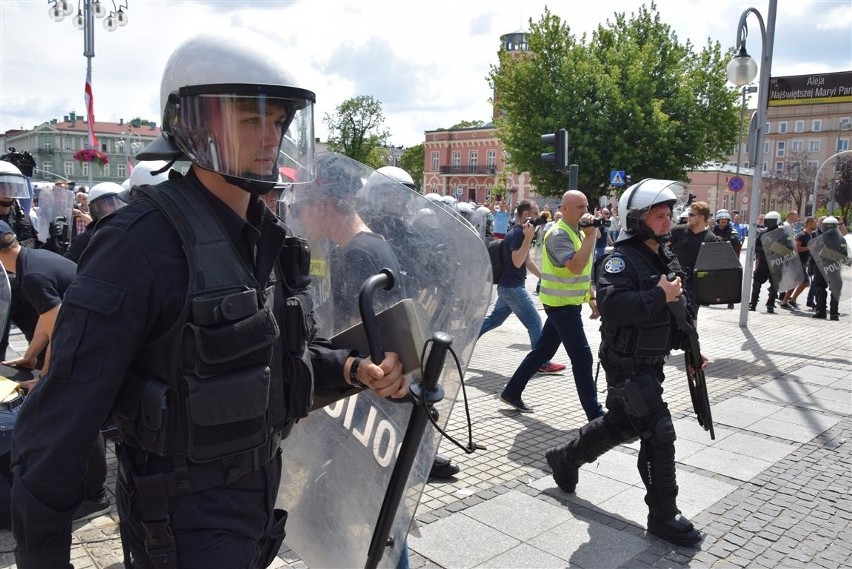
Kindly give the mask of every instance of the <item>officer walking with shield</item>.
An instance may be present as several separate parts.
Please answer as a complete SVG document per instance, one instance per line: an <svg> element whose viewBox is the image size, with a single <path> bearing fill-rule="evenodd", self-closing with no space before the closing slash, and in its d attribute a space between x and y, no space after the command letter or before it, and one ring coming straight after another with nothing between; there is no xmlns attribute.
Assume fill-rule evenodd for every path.
<svg viewBox="0 0 852 569"><path fill-rule="evenodd" d="M308 411L315 393L339 392L360 381L380 397L403 397L408 391L396 353L375 364L316 336L308 289L309 249L265 206L260 196L277 187L282 167L297 172L295 183L313 180L313 93L297 86L278 48L263 38L229 29L226 34L202 35L180 44L166 65L161 86L164 134L140 154L140 159L191 160L190 172L158 185L144 187L141 196L117 212L92 238L66 295L53 339L50 372L28 398L14 434L12 520L19 569L69 567L71 516L82 498L81 485L91 444L108 416L113 415L121 435L116 495L125 547L138 568L267 567L283 542L286 511L274 509L282 464L279 443Z"/></svg>

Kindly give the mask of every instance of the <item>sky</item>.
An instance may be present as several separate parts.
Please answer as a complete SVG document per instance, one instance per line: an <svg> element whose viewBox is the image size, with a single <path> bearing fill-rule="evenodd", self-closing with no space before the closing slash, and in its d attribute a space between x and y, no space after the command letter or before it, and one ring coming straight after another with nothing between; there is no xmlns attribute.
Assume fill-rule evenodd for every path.
<svg viewBox="0 0 852 569"><path fill-rule="evenodd" d="M162 71L171 52L186 39L202 31L226 34L233 28L247 28L264 35L279 45L283 64L293 67L304 87L316 93L316 135L325 141L329 135L322 118L335 113L338 105L354 96L369 95L381 102L391 145L410 147L425 141L424 131L448 128L461 121L491 120L490 91L486 78L497 59L501 34L529 31L529 19L538 22L546 6L567 23L578 38L611 20L616 12L629 15L650 2L619 0L573 1L497 0L269 0L116 0L116 6L127 4L128 25L108 33L96 19L92 81L97 122L139 117L161 123L159 89ZM74 28L69 17L60 22L51 21L45 0L0 0L0 132L21 128L28 129L73 111L83 115L86 59L83 55L83 32ZM779 0L771 76L796 75L852 70L852 0ZM681 43L689 39L698 52L710 39L726 49L734 47L740 15L750 6L768 18L768 0L756 3L731 0L656 0L661 21L671 26ZM759 62L762 47L759 19L749 14L748 52ZM110 10L114 0L104 0Z"/></svg>

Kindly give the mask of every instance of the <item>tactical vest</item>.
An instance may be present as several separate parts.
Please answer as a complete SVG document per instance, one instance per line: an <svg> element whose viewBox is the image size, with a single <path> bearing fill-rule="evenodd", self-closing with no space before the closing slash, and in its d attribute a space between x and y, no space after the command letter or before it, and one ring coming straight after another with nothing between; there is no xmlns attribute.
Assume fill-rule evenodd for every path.
<svg viewBox="0 0 852 569"><path fill-rule="evenodd" d="M307 415L313 397L313 374L308 347L316 328L307 291L310 253L305 241L288 235L281 221L264 231L264 239L279 239L281 252L267 272L258 268L258 274L270 276L262 283L236 250L209 203L189 181L177 179L153 187L142 187L145 198L153 202L178 234L188 263L187 300L176 323L166 335L143 347L125 381L115 404L115 417L125 445L162 457L176 457L183 462L205 463L224 460L223 464L244 463L254 470L274 456L281 438L298 419Z"/></svg>
<svg viewBox="0 0 852 569"><path fill-rule="evenodd" d="M589 300L590 279L593 260L591 254L580 275L574 274L563 266L557 266L553 264L547 251L547 240L557 231L563 231L567 233L574 246L575 252L580 250L583 241L578 234L561 219L547 232L544 238L544 250L542 256L542 266L541 287L539 297L543 305L555 307L582 304Z"/></svg>
<svg viewBox="0 0 852 569"><path fill-rule="evenodd" d="M652 318L631 326L618 326L607 322L606 318L602 319L601 330L602 342L621 356L627 358L661 358L669 354L672 349L681 345L670 311L664 307L653 314ZM626 269L633 274L635 282L639 283L639 291L651 290L656 287L661 276L659 270L631 244L616 247L615 254L619 254L626 259ZM645 246L640 243L635 246Z"/></svg>

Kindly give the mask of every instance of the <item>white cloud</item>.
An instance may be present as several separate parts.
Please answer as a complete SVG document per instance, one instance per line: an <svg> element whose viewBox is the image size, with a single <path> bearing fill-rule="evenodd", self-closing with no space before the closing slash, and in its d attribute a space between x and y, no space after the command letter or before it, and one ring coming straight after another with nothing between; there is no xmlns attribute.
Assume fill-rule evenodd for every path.
<svg viewBox="0 0 852 569"><path fill-rule="evenodd" d="M304 0L300 1L132 0L128 10L129 24L110 34L96 20L93 82L97 120L141 117L159 121L159 77L172 50L187 37L205 30L224 34L236 27L250 28L269 37L281 47L281 60L294 68L317 95L317 130L322 139L327 135L321 118L350 96L369 95L381 101L393 144L413 145L423 141L423 131L446 127L463 120L491 120L490 91L485 78L495 61L501 34L527 30L529 18L538 21L547 2L528 0L497 2L489 0ZM4 0L0 4L0 131L33 126L75 111L82 114L86 59L82 56L83 34L72 27L69 19L56 24L49 19L44 1ZM852 5L846 0L779 2L772 74L778 76L852 69ZM657 5L662 21L672 26L681 41L688 39L700 49L709 38L727 48L733 45L740 14L751 5L740 0L658 0ZM569 24L577 37L612 19L614 12L636 13L642 1L600 0L593 2L550 2L550 9ZM749 17L749 51L757 58L760 53L759 25L753 15ZM764 2L757 8L766 17Z"/></svg>

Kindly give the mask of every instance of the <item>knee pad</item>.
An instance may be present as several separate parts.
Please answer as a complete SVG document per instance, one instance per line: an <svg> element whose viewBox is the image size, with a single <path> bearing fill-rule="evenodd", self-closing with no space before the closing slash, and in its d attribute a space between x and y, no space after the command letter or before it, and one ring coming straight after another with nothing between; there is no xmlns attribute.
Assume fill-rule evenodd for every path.
<svg viewBox="0 0 852 569"><path fill-rule="evenodd" d="M654 426L653 431L653 439L663 444L671 444L675 442L676 438L675 430L670 416L664 416L659 419Z"/></svg>

